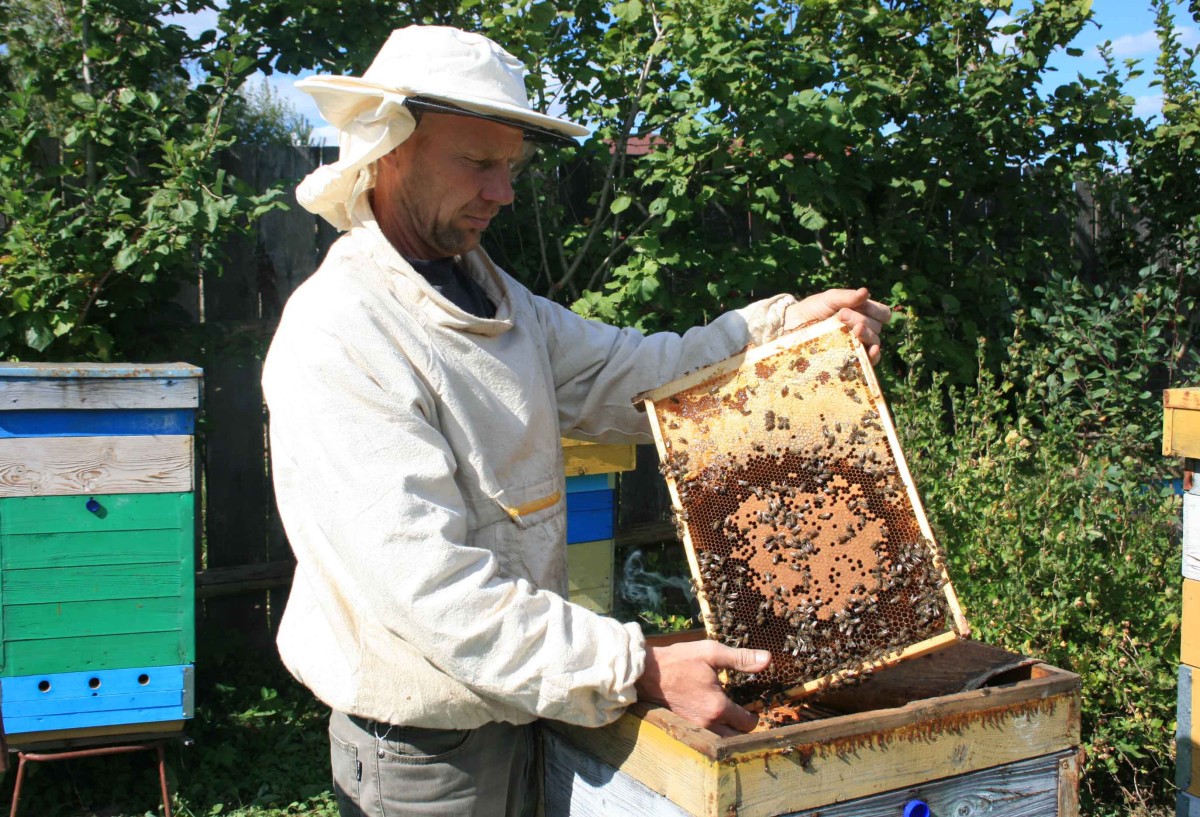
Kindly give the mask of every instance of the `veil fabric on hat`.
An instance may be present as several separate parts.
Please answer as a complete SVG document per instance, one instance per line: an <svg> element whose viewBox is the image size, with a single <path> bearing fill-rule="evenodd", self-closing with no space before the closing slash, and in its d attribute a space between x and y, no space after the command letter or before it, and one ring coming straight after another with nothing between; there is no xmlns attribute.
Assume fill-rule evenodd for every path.
<svg viewBox="0 0 1200 817"><path fill-rule="evenodd" d="M416 127L415 119L404 105L405 95L385 93L376 98L344 97L345 103L338 112L337 121L330 120L340 131L340 148L338 162L317 168L296 187L296 197L299 204L311 212L324 218L338 230L348 230L352 225L352 213L357 199L366 192L366 186L358 183L361 171L405 141Z"/></svg>

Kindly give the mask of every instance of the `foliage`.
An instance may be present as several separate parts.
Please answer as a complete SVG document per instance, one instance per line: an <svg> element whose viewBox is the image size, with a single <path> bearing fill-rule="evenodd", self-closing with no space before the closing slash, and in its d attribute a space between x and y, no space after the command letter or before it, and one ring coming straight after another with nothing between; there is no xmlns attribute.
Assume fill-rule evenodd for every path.
<svg viewBox="0 0 1200 817"><path fill-rule="evenodd" d="M978 638L1077 672L1082 676L1084 737L1087 754L1084 814L1127 814L1112 809L1166 802L1171 795L1172 741L1180 617L1177 573L1179 498L1161 486L1163 467L1159 453L1146 450L1120 455L1090 436L1091 418L1076 411L1073 403L1051 399L1057 388L1043 377L1055 349L1030 344L1022 337L1030 322L1021 315L998 376L983 367L975 384L954 387L938 372L924 385L919 363L905 379L888 385L904 449L922 453L909 462L932 524L951 559L950 573ZM916 327L908 326L906 352L912 352Z"/></svg>
<svg viewBox="0 0 1200 817"><path fill-rule="evenodd" d="M256 82L250 81L241 87L231 105L227 119L232 133L240 144L261 145L293 145L306 146L310 144L313 126L297 109L292 101L282 96L263 76Z"/></svg>
<svg viewBox="0 0 1200 817"><path fill-rule="evenodd" d="M136 349L153 357L156 339L173 317L171 299L182 283L220 269L222 241L267 209L274 194L255 196L221 168L217 151L233 142L223 117L233 93L252 65L229 50L205 50L211 35L192 40L180 27L163 23L159 15L183 6L138 0L91 0L78 15L47 3L32 5L44 14L21 13L26 24L6 28L0 68L0 213L6 226L0 242L0 359L107 359ZM184 60L198 60L204 76L193 83L184 67ZM3 0L6 13L21 4Z"/></svg>

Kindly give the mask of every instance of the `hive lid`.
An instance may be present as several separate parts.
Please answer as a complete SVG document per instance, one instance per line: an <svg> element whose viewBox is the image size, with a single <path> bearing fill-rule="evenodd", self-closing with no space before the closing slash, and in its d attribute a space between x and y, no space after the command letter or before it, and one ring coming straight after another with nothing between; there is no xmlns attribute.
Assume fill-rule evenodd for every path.
<svg viewBox="0 0 1200 817"><path fill-rule="evenodd" d="M925 652L969 632L903 456L895 430L864 348L841 321L832 318L789 334L639 396L647 409L709 637L731 645L771 651L771 667L755 676L731 671L724 682L743 699L782 688L794 696L852 683L873 669Z"/></svg>

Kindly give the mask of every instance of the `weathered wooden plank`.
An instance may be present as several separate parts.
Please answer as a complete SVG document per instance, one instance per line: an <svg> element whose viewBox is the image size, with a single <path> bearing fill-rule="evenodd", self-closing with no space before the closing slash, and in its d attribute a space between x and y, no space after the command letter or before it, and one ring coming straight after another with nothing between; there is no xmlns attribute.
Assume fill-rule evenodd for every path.
<svg viewBox="0 0 1200 817"><path fill-rule="evenodd" d="M768 817L792 810L812 809L824 804L920 785L923 781L961 774L1042 755L1072 750L1079 742L1078 699L1063 697L1057 700L984 710L973 717L939 722L933 712L925 723L909 729L866 731L854 741L801 745L794 754L782 757L760 752L737 763L737 787L722 792L721 808L737 803L739 817Z"/></svg>
<svg viewBox="0 0 1200 817"><path fill-rule="evenodd" d="M568 493L566 498L567 512L567 543L571 544L612 539L615 514L614 510L615 492L612 488L603 490Z"/></svg>
<svg viewBox="0 0 1200 817"><path fill-rule="evenodd" d="M611 587L613 576L614 542L610 539L588 542L582 542L569 545L567 550L568 564L568 587L572 590L588 588Z"/></svg>
<svg viewBox="0 0 1200 817"><path fill-rule="evenodd" d="M1200 667L1200 581L1187 578L1183 579L1180 657L1181 662L1192 667Z"/></svg>
<svg viewBox="0 0 1200 817"><path fill-rule="evenodd" d="M1190 794L1200 796L1200 737L1195 728L1195 713L1200 710L1200 700L1196 699L1200 691L1196 682L1196 674L1199 670L1185 664L1179 666L1177 690L1176 769L1175 781L1177 788Z"/></svg>
<svg viewBox="0 0 1200 817"><path fill-rule="evenodd" d="M570 476L565 479L566 493L570 495L576 493L597 491L616 488L616 474L609 474L597 474Z"/></svg>
<svg viewBox="0 0 1200 817"><path fill-rule="evenodd" d="M929 779L947 777L1072 749L1079 743L1078 676L1046 668L1047 675L1015 684L919 701L897 709L849 715L785 727L743 737L721 738L686 724L667 731L629 713L610 726L590 731L553 725L584 750L694 813L721 814L734 807L740 817L764 817L915 786ZM699 791L702 783L717 791L716 810L702 811L704 799L668 786L674 777L690 780L687 790ZM711 743L708 752L699 751L707 734ZM662 720L679 717L664 713ZM690 729L690 740L680 739Z"/></svg>
<svg viewBox="0 0 1200 817"><path fill-rule="evenodd" d="M97 493L86 497L70 496L0 498L0 537L46 533L90 533L149 530L189 530L193 522L195 499L192 493L130 494L110 495ZM20 554L4 553L5 567L21 564ZM95 500L98 510L90 511L87 500Z"/></svg>
<svg viewBox="0 0 1200 817"><path fill-rule="evenodd" d="M592 474L612 473L632 470L636 465L636 445L622 445L596 444L575 440L563 439L564 463L564 470L567 477Z"/></svg>
<svg viewBox="0 0 1200 817"><path fill-rule="evenodd" d="M192 574L190 554L172 561L126 565L91 565L82 567L38 568L6 571L4 575L4 606L52 602L71 602L161 597L181 594L183 584L191 586Z"/></svg>
<svg viewBox="0 0 1200 817"><path fill-rule="evenodd" d="M4 715L4 725L6 733L41 732L57 730L101 727L115 725L178 720L185 717L179 694L174 694L171 700L160 700L160 696L152 696L153 700L148 706L125 709L116 709L82 713L15 716Z"/></svg>
<svg viewBox="0 0 1200 817"><path fill-rule="evenodd" d="M613 608L613 592L611 586L603 587L581 588L569 591L568 600L572 603L576 604L603 615L611 615Z"/></svg>
<svg viewBox="0 0 1200 817"><path fill-rule="evenodd" d="M5 706L13 702L90 697L96 694L112 694L145 691L182 691L192 683L192 667L179 666L136 667L113 670L44 674L0 679Z"/></svg>
<svg viewBox="0 0 1200 817"><path fill-rule="evenodd" d="M147 493L192 491L192 436L158 436L27 438L0 439L0 497L51 495L77 495L93 493Z"/></svg>
<svg viewBox="0 0 1200 817"><path fill-rule="evenodd" d="M1200 387L1190 387L1164 390L1164 407L1200 411Z"/></svg>
<svg viewBox="0 0 1200 817"><path fill-rule="evenodd" d="M1200 492L1194 491L1184 491L1182 499L1182 572L1185 578L1195 581L1200 581Z"/></svg>
<svg viewBox="0 0 1200 817"><path fill-rule="evenodd" d="M34 377L26 378L7 376L0 369L0 410L165 409L196 409L199 404L199 375L139 378L129 377L62 377L52 378Z"/></svg>
<svg viewBox="0 0 1200 817"><path fill-rule="evenodd" d="M195 411L190 409L164 409L114 410L52 410L0 411L0 438L15 437L114 436L180 435L194 434Z"/></svg>
<svg viewBox="0 0 1200 817"><path fill-rule="evenodd" d="M156 632L10 642L6 646L6 660L2 675L8 677L49 673L61 673L125 668L133 666L168 666L194 662L194 636L186 632Z"/></svg>
<svg viewBox="0 0 1200 817"><path fill-rule="evenodd" d="M206 369L205 497L207 510L205 519L206 569L269 562L267 520L273 503L265 457L265 414L261 391L261 362L251 348L228 353ZM258 594L206 600L203 612L209 631L246 639L251 647L269 648L271 637L266 591Z"/></svg>
<svg viewBox="0 0 1200 817"><path fill-rule="evenodd" d="M547 727L559 733L587 754L616 769L679 806L685 813L699 815L713 813L712 808L718 801L718 768L714 761L639 718L625 715L609 726L598 729L589 729L556 722L547 722Z"/></svg>
<svg viewBox="0 0 1200 817"><path fill-rule="evenodd" d="M1060 808L1059 789L1064 765L1077 767L1077 752L1069 751L939 780L926 780L916 786L847 802L834 802L800 812L789 812L785 817L895 817L903 812L906 802L923 801L934 815L986 814L990 817L1068 817ZM544 734L546 749L544 782L546 817L565 815L584 817L606 817L617 814L640 814L679 817L693 814L627 775L584 752L548 729ZM720 817L718 811L705 812Z"/></svg>
<svg viewBox="0 0 1200 817"><path fill-rule="evenodd" d="M616 815L638 815L642 817L689 817L689 813L666 798L575 747L566 739L549 729L543 732L545 769L544 780L544 817L612 817Z"/></svg>
<svg viewBox="0 0 1200 817"><path fill-rule="evenodd" d="M173 691L134 691L73 698L51 698L27 701L4 702L4 718L7 726L14 720L28 719L29 722L50 716L62 717L112 711L119 712L173 706L177 708L182 706L182 689ZM39 723L31 728L27 727L20 731L32 731L45 727Z"/></svg>
<svg viewBox="0 0 1200 817"><path fill-rule="evenodd" d="M1200 396L1200 389L1167 390L1164 394L1164 415L1163 452L1164 456L1200 457Z"/></svg>
<svg viewBox="0 0 1200 817"><path fill-rule="evenodd" d="M192 531L179 529L169 530L144 530L50 534L13 535L6 538L3 550L4 569L26 569L44 567L76 567L96 565L134 564L160 562L172 558L180 558L191 549Z"/></svg>
<svg viewBox="0 0 1200 817"><path fill-rule="evenodd" d="M171 597L78 602L55 602L43 604L5 605L3 611L3 626L9 641L68 637L172 631L182 631L194 614L190 608L185 611L181 595Z"/></svg>
<svg viewBox="0 0 1200 817"><path fill-rule="evenodd" d="M116 738L123 742L133 742L153 740L182 736L187 721L182 719L166 721L131 724L116 724L107 726L78 729L60 729L18 734L6 736L10 748L46 750L82 747L111 744Z"/></svg>

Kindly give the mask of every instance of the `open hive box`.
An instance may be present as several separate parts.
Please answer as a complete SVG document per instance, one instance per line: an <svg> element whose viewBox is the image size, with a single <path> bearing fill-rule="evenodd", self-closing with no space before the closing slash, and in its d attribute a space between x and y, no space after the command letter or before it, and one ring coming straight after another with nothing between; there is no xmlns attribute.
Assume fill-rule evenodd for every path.
<svg viewBox="0 0 1200 817"><path fill-rule="evenodd" d="M1073 674L962 637L968 633L865 352L837 320L816 324L644 395L710 639L772 652L772 666L757 676L732 673L725 680L731 696L764 711L756 733L723 738L661 708L639 703L609 727L588 730L550 722L544 733L545 814L554 815L668 815L849 817L987 815L991 817L1074 816L1078 813L1079 678Z"/></svg>
<svg viewBox="0 0 1200 817"><path fill-rule="evenodd" d="M648 411L709 636L727 644L771 651L772 665L758 676L731 674L726 685L743 695L786 690L790 698L855 682L874 669L919 654L968 632L917 494L864 348L836 317L794 332L640 396Z"/></svg>

